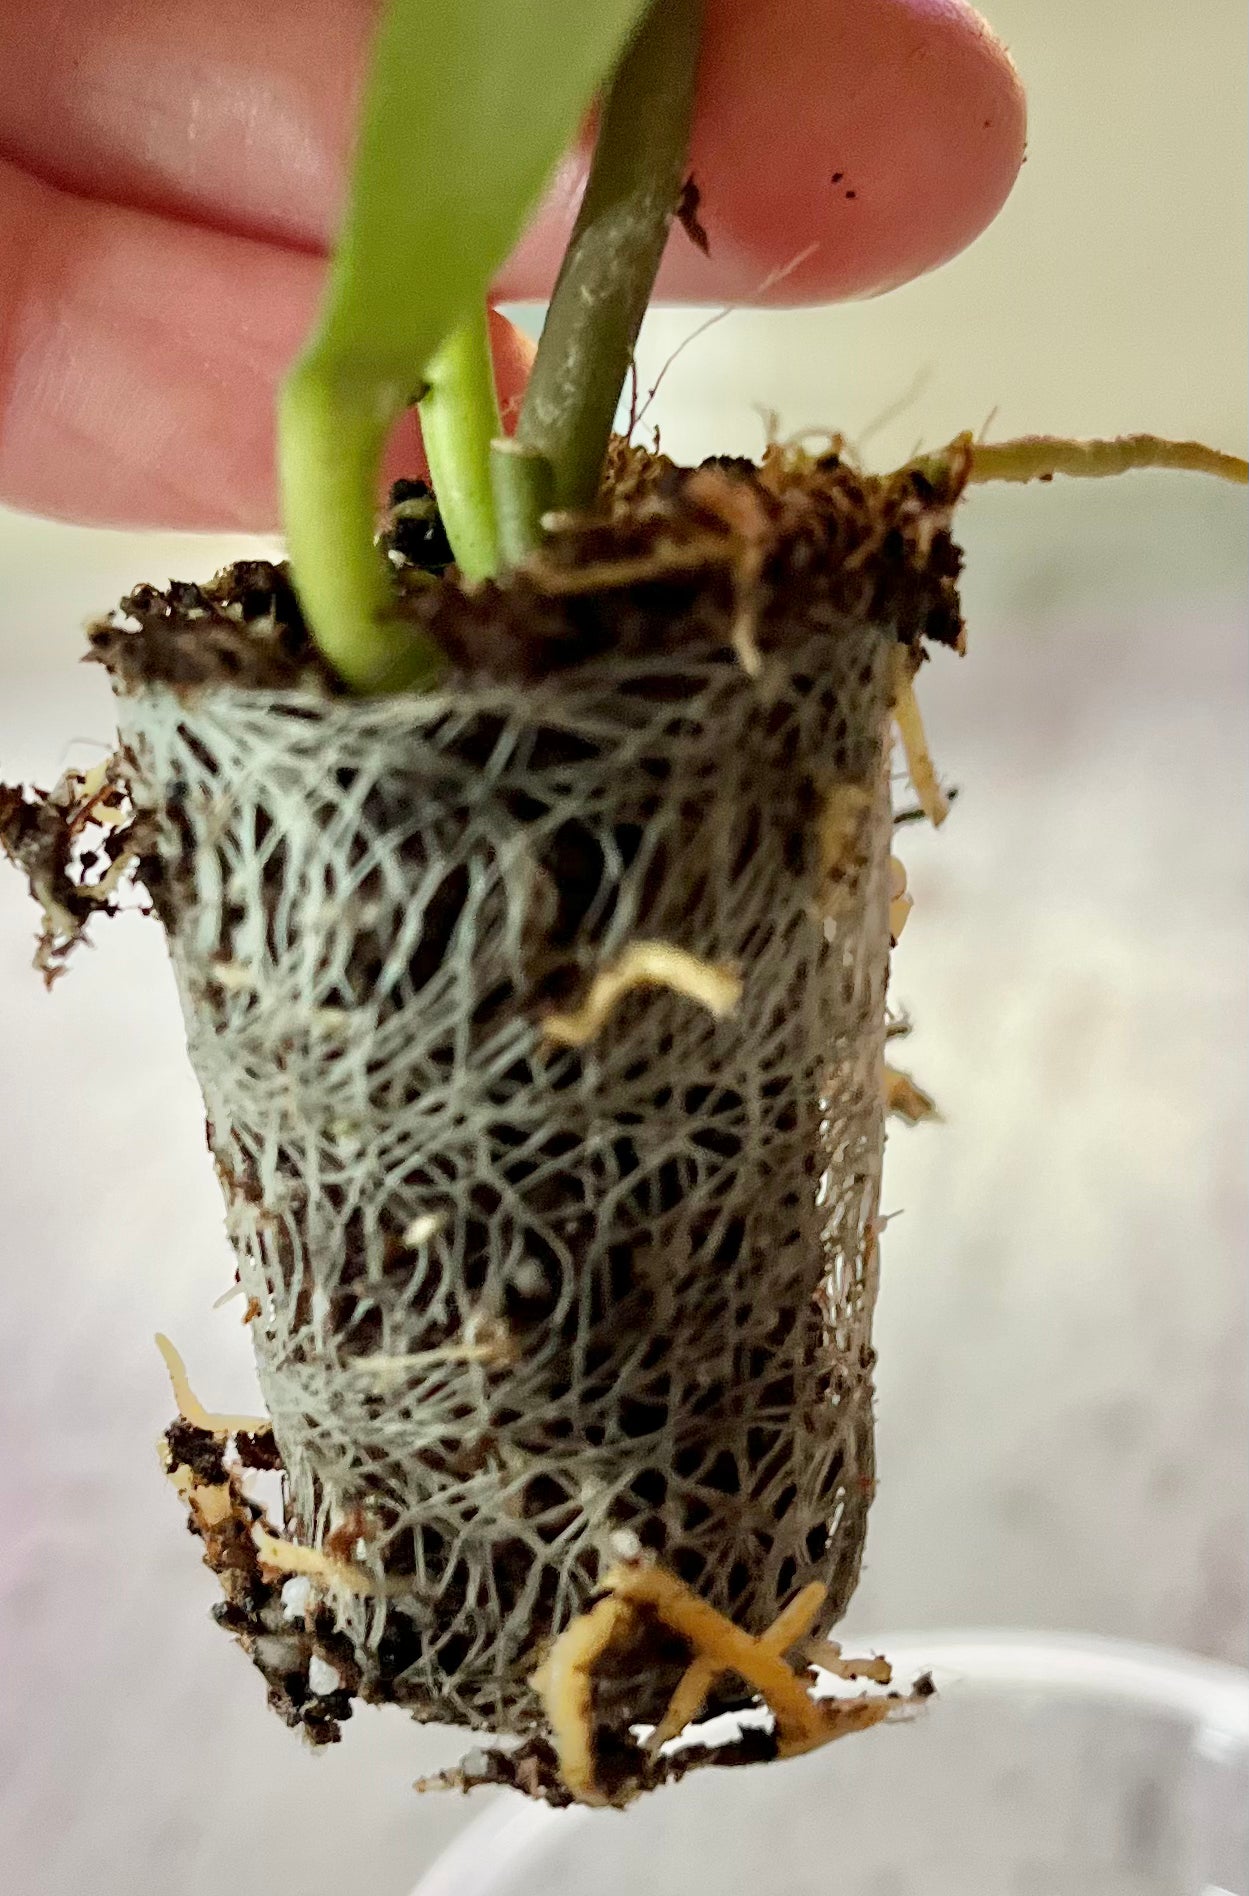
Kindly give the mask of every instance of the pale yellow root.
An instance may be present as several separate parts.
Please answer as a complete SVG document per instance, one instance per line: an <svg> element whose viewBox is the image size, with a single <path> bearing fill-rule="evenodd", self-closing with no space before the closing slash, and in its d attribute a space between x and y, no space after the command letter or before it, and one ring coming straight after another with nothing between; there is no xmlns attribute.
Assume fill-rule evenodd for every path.
<svg viewBox="0 0 1249 1896"><path fill-rule="evenodd" d="M690 1590L681 1580L659 1568L638 1565L615 1568L602 1580L604 1588L629 1601L652 1608L667 1626L688 1640L699 1651L716 1660L720 1671L733 1670L762 1696L774 1714L782 1744L807 1735L814 1725L815 1709L805 1686L783 1659Z"/></svg>
<svg viewBox="0 0 1249 1896"><path fill-rule="evenodd" d="M960 447L970 447L970 483L996 481L1027 482L1059 475L1077 478L1104 478L1142 469L1165 469L1204 473L1239 485L1249 483L1249 461L1194 441L1175 441L1148 434L1132 434L1110 439L1085 440L1041 435L1026 436L999 443L977 443L969 436L960 437L945 453Z"/></svg>
<svg viewBox="0 0 1249 1896"><path fill-rule="evenodd" d="M404 1590L398 1582L393 1588L354 1563L331 1556L320 1550L280 1538L257 1525L251 1534L262 1566L278 1573L305 1576L329 1589L337 1589L359 1597L390 1597Z"/></svg>
<svg viewBox="0 0 1249 1896"><path fill-rule="evenodd" d="M892 714L904 752L907 770L919 805L935 827L939 827L949 813L949 802L939 784L928 746L913 684L913 661L909 652L901 645L895 648L894 669L894 690Z"/></svg>
<svg viewBox="0 0 1249 1896"><path fill-rule="evenodd" d="M812 1704L816 1717L810 1730L783 1740L778 1747L779 1757L793 1757L820 1748L841 1738L872 1727L886 1720L895 1708L894 1702L887 1698L866 1696L849 1699L831 1699Z"/></svg>
<svg viewBox="0 0 1249 1896"><path fill-rule="evenodd" d="M218 1413L207 1410L191 1389L185 1363L169 1338L162 1334L156 1334L155 1341L167 1368L176 1405L182 1420L221 1439L240 1433L267 1433L271 1427L270 1419L264 1416Z"/></svg>
<svg viewBox="0 0 1249 1896"><path fill-rule="evenodd" d="M639 1560L624 1563L607 1572L601 1583L605 1596L564 1630L531 1680L543 1703L564 1784L583 1803L607 1802L595 1778L592 1668L616 1638L634 1624L635 1609L642 1608L689 1642L695 1653L647 1747L654 1752L697 1717L717 1676L731 1671L759 1693L774 1717L779 1756L794 1756L882 1721L910 1699L864 1697L818 1701L783 1656L809 1633L826 1595L820 1583L808 1584L761 1636L750 1635L697 1595L676 1576ZM838 1647L827 1648L842 1677L864 1677L886 1684L891 1676L884 1660L842 1661Z"/></svg>
<svg viewBox="0 0 1249 1896"><path fill-rule="evenodd" d="M759 1638L760 1644L781 1656L806 1636L817 1618L827 1596L827 1588L814 1580L801 1590L788 1604Z"/></svg>
<svg viewBox="0 0 1249 1896"><path fill-rule="evenodd" d="M656 1726L646 1742L646 1749L654 1754L698 1717L721 1670L715 1660L704 1656L696 1659L688 1666L673 1693L662 1719Z"/></svg>
<svg viewBox="0 0 1249 1896"><path fill-rule="evenodd" d="M366 1597L402 1597L409 1589L406 1583L381 1581L354 1563L275 1535L260 1520L250 1523L251 1536L262 1568L276 1574L306 1576L326 1590ZM241 1433L267 1433L272 1425L267 1417L217 1414L205 1409L191 1390L185 1364L172 1342L162 1334L155 1339L167 1366L178 1411L185 1422L222 1440ZM221 1482L202 1482L187 1463L174 1463L168 1442L163 1439L160 1448L162 1463L177 1492L208 1534L224 1525L240 1503L240 1496L228 1478Z"/></svg>
<svg viewBox="0 0 1249 1896"><path fill-rule="evenodd" d="M763 671L763 657L756 639L760 581L773 526L756 490L746 483L730 478L720 469L712 467L696 470L686 482L686 497L720 521L736 543L736 557L733 564L735 606L730 642L747 677L758 678Z"/></svg>
<svg viewBox="0 0 1249 1896"><path fill-rule="evenodd" d="M626 1602L609 1595L571 1623L555 1643L542 1666L532 1676L531 1683L543 1701L564 1784L583 1803L600 1804L606 1801L597 1788L594 1764L591 1668L630 1619Z"/></svg>
<svg viewBox="0 0 1249 1896"><path fill-rule="evenodd" d="M685 486L685 497L718 519L727 530L747 545L757 545L767 541L773 531L768 514L753 485L731 477L720 467L710 466L695 470L688 476Z"/></svg>
<svg viewBox="0 0 1249 1896"><path fill-rule="evenodd" d="M167 1475L179 1496L198 1519L202 1528L210 1531L221 1526L229 1517L233 1509L234 1501L229 1482L209 1483L197 1479L192 1469L185 1464L173 1465L166 1443L161 1443L161 1459Z"/></svg>
<svg viewBox="0 0 1249 1896"><path fill-rule="evenodd" d="M728 1668L721 1663L715 1652L702 1654L690 1664L674 1692L664 1716L647 1741L647 1749L656 1752L698 1716L717 1677ZM826 1596L826 1590L819 1582L812 1582L791 1601L758 1640L759 1648L781 1657L808 1633L818 1614Z"/></svg>
<svg viewBox="0 0 1249 1896"><path fill-rule="evenodd" d="M850 1681L866 1679L883 1687L892 1683L892 1667L884 1657L856 1658L845 1658L838 1643L831 1640L816 1640L808 1643L803 1649L803 1658L807 1663L843 1680Z"/></svg>
<svg viewBox="0 0 1249 1896"><path fill-rule="evenodd" d="M886 1112L902 1119L912 1125L940 1117L935 1101L905 1072L886 1064L883 1068L883 1091Z"/></svg>
<svg viewBox="0 0 1249 1896"><path fill-rule="evenodd" d="M542 1024L545 1038L563 1046L580 1047L592 1040L601 1030L620 1001L635 988L664 987L681 994L708 1009L716 1017L725 1017L736 1005L742 993L742 980L736 971L724 965L710 963L674 945L658 941L638 941L629 945L613 962L596 973L582 1005L568 1012L549 1015Z"/></svg>
<svg viewBox="0 0 1249 1896"><path fill-rule="evenodd" d="M818 827L823 907L829 918L835 918L851 898L860 872L865 865L868 824L874 800L873 792L868 786L851 781L840 781L833 784L826 796L820 813Z"/></svg>
<svg viewBox="0 0 1249 1896"><path fill-rule="evenodd" d="M891 856L890 863L891 884L889 918L891 941L895 947L898 943L914 906L913 898L908 893L905 865L895 856Z"/></svg>
<svg viewBox="0 0 1249 1896"><path fill-rule="evenodd" d="M965 432L935 455L922 456L910 464L917 472L937 473L961 461L969 483L1005 482L1024 483L1060 475L1076 478L1107 478L1142 469L1164 469L1202 473L1237 484L1249 484L1249 461L1194 441L1175 441L1142 432L1109 439L1080 439L1035 434L997 443L980 442ZM908 770L921 806L934 824L944 821L949 803L940 789L927 748L912 685L912 661L904 648L897 648L894 717L906 754Z"/></svg>

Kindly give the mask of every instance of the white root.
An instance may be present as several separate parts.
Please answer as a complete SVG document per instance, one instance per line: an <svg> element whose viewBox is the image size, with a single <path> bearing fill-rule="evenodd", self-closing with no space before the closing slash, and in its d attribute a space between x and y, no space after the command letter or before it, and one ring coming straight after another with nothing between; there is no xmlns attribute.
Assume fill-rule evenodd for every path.
<svg viewBox="0 0 1249 1896"><path fill-rule="evenodd" d="M426 1243L442 1229L446 1222L445 1214L438 1212L425 1212L414 1218L403 1233L402 1242L406 1249L416 1249Z"/></svg>
<svg viewBox="0 0 1249 1896"><path fill-rule="evenodd" d="M503 1319L484 1318L472 1326L464 1341L436 1346L421 1351L396 1354L377 1353L355 1359L349 1364L352 1373L374 1380L382 1387L392 1387L406 1375L452 1363L474 1363L495 1369L509 1367L518 1360L518 1352L514 1338Z"/></svg>

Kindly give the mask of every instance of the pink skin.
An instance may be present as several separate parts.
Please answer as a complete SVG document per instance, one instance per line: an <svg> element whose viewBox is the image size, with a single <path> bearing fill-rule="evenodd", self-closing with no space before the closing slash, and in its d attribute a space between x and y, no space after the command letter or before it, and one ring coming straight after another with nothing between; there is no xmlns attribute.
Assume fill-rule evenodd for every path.
<svg viewBox="0 0 1249 1896"><path fill-rule="evenodd" d="M354 107L377 0L0 0L0 500L57 517L163 526L267 529L276 522L272 429L273 392L311 320L342 192ZM875 294L945 262L988 225L1009 192L1023 155L1025 116L1021 86L1004 50L964 0L710 0L690 161L712 250L707 259L676 229L660 277L661 298L705 302L820 302ZM584 149L566 160L544 206L495 286L499 298L541 298L549 287L584 174ZM532 351L523 337L496 318L496 368L505 404L519 396ZM411 435L395 444L396 460L411 469L420 452Z"/></svg>

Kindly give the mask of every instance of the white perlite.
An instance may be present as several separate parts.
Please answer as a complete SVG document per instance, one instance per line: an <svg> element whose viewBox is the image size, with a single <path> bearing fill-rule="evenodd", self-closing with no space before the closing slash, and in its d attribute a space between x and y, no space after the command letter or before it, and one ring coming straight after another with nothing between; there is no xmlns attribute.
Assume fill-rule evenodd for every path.
<svg viewBox="0 0 1249 1896"><path fill-rule="evenodd" d="M619 1534L631 1535L724 1612L756 1631L807 1581L827 1583L831 1623L854 1588L873 1480L870 1325L875 1286L890 885L887 747L892 638L872 628L814 629L752 679L722 650L590 663L531 687L474 684L455 694L362 702L258 691L148 689L120 701L137 806L156 814L161 872L150 881L169 939L244 1290L253 1301L261 1382L289 1479L287 1530L372 1576L373 1594L331 1594L372 1696L398 1699L419 1715L517 1731L537 1720L528 1678L548 1641L586 1602ZM555 1044L542 1023L582 1002L596 974L639 941L662 942L741 977L740 998L724 1015L660 984L626 992L584 1047ZM621 1695L630 1719L661 1703L672 1672Z"/></svg>

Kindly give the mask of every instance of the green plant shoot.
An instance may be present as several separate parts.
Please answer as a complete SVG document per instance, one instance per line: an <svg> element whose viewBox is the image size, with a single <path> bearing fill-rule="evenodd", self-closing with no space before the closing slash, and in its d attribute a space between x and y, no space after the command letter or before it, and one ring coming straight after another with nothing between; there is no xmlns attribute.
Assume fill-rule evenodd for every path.
<svg viewBox="0 0 1249 1896"><path fill-rule="evenodd" d="M497 569L500 552L490 474L491 443L503 432L494 380L487 307L480 300L471 316L450 335L430 364L428 389L420 404L423 442L443 521L463 576L470 581L486 577Z"/></svg>
<svg viewBox="0 0 1249 1896"><path fill-rule="evenodd" d="M381 454L397 417L416 400L427 404L448 524L470 564L492 561L487 448L497 425L483 320L485 294L600 84L613 69L647 0L389 0L375 43L347 208L317 329L284 385L279 402L278 453L285 525L295 582L316 643L350 688L363 692L413 688L433 681L441 658L396 615L388 572L373 543ZM453 515L484 505L478 528L466 531ZM454 404L455 428L439 429L439 402Z"/></svg>
<svg viewBox="0 0 1249 1896"><path fill-rule="evenodd" d="M619 397L666 243L684 177L702 26L703 0L660 0L645 20L615 74L603 104L591 173L553 295L515 435L521 447L551 463L554 506L567 510L593 505Z"/></svg>

